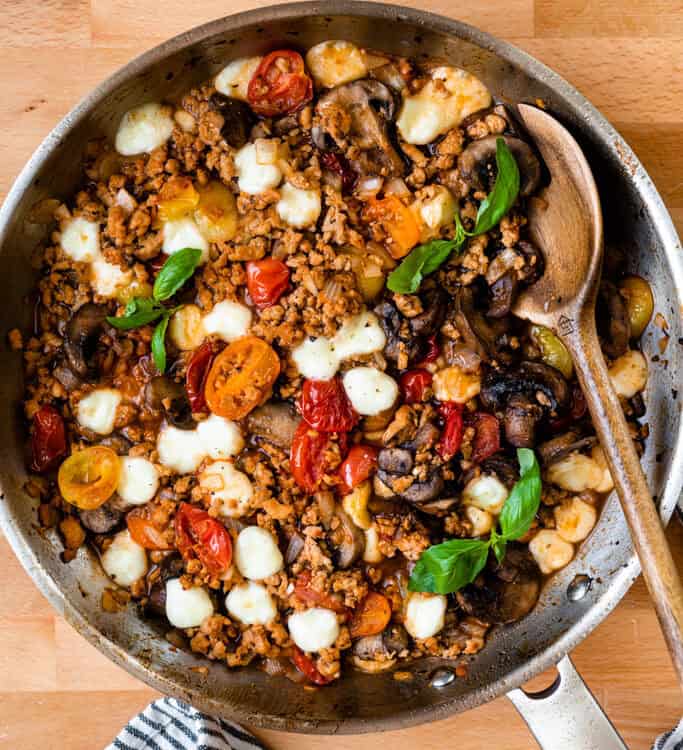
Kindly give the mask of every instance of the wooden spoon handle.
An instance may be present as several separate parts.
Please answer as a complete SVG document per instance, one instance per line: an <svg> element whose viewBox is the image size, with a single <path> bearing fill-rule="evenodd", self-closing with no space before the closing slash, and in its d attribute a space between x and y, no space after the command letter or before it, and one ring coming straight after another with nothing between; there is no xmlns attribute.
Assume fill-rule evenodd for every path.
<svg viewBox="0 0 683 750"><path fill-rule="evenodd" d="M589 314L574 330L558 333L571 353L595 428L610 469L642 568L682 689L683 685L683 587L668 546L660 518L647 485L619 400L612 387L597 336L593 314Z"/></svg>

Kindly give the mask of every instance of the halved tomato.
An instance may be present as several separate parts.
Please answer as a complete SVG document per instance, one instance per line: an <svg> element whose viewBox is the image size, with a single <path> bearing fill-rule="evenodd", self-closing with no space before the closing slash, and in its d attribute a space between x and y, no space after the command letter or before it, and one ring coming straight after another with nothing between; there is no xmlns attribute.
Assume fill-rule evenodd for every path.
<svg viewBox="0 0 683 750"><path fill-rule="evenodd" d="M289 269L283 261L273 258L266 258L258 261L249 261L246 265L248 292L255 306L260 310L265 309L277 303L280 297L287 289L289 285L290 273Z"/></svg>
<svg viewBox="0 0 683 750"><path fill-rule="evenodd" d="M370 477L374 472L377 466L378 448L371 445L357 444L352 446L347 456L339 467L339 474L341 481L340 487L344 493L349 493L358 485Z"/></svg>
<svg viewBox="0 0 683 750"><path fill-rule="evenodd" d="M328 684L331 680L323 676L317 669L312 659L297 647L295 645L292 652L292 661L298 670L306 676L310 682L316 685L321 686Z"/></svg>
<svg viewBox="0 0 683 750"><path fill-rule="evenodd" d="M353 429L359 418L350 401L343 386L341 378L337 376L329 380L306 380L303 385L302 393L299 402L299 407L303 418L311 427L322 432L347 432Z"/></svg>
<svg viewBox="0 0 683 750"><path fill-rule="evenodd" d="M315 589L311 586L311 572L305 569L298 577L295 583L294 590L295 596L302 602L309 605L323 607L331 610L340 614L346 614L348 611L339 599Z"/></svg>
<svg viewBox="0 0 683 750"><path fill-rule="evenodd" d="M315 492L319 485L321 480L327 469L325 454L330 447L331 439L330 434L317 431L310 427L303 419L297 428L293 438L290 456L290 468L292 475L299 487L309 493Z"/></svg>
<svg viewBox="0 0 683 750"><path fill-rule="evenodd" d="M359 638L379 634L385 629L391 619L392 611L389 600L380 593L370 591L354 611L349 627L352 638Z"/></svg>
<svg viewBox="0 0 683 750"><path fill-rule="evenodd" d="M312 99L313 93L312 79L305 73L303 57L297 52L292 50L276 50L264 56L248 84L247 99L253 111L262 116L269 117L292 113Z"/></svg>
<svg viewBox="0 0 683 750"><path fill-rule="evenodd" d="M220 575L228 569L232 561L232 540L225 526L202 509L187 503L181 503L175 518L175 536L176 546L185 559L198 558L212 575Z"/></svg>
<svg viewBox="0 0 683 750"><path fill-rule="evenodd" d="M173 548L166 539L162 531L155 525L151 516L151 509L149 505L146 505L135 508L128 513L126 517L126 524L130 534L134 541L146 549L155 550L167 550Z"/></svg>
<svg viewBox="0 0 683 750"><path fill-rule="evenodd" d="M84 510L93 510L104 504L115 492L118 484L120 473L120 462L116 453L110 448L103 446L91 446L70 455L60 466L57 479L60 492L63 498L72 505Z"/></svg>

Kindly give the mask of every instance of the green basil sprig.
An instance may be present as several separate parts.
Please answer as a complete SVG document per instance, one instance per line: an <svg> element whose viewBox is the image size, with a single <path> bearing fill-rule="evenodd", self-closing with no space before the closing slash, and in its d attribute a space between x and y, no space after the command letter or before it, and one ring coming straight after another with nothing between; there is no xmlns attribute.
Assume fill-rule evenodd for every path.
<svg viewBox="0 0 683 750"><path fill-rule="evenodd" d="M496 142L496 154L497 174L494 187L479 207L473 231L467 233L461 222L458 208L455 213L456 233L453 240L433 240L428 243L416 247L388 277L387 286L392 291L404 294L412 294L416 292L425 276L437 270L450 256L453 252L461 249L467 237L473 237L484 233L494 228L513 206L518 195L520 186L520 172L514 156L503 138L499 137Z"/></svg>
<svg viewBox="0 0 683 750"><path fill-rule="evenodd" d="M170 317L182 306L170 308L160 304L174 295L193 274L201 258L201 250L194 248L183 248L170 256L159 271L154 284L152 296L148 298L138 297L131 299L127 304L122 317L108 316L107 320L110 325L121 330L128 330L159 321L153 333L151 345L153 359L159 372L164 373L166 369L165 337Z"/></svg>
<svg viewBox="0 0 683 750"><path fill-rule="evenodd" d="M485 566L491 548L500 563L504 559L507 542L520 538L527 532L538 510L541 496L541 484L540 467L532 449L517 449L517 456L520 468L520 476L506 500L498 520L500 531L493 529L487 540L465 539L454 539L430 547L423 552L412 573L408 586L410 591L429 592L443 594L453 593L473 581Z"/></svg>

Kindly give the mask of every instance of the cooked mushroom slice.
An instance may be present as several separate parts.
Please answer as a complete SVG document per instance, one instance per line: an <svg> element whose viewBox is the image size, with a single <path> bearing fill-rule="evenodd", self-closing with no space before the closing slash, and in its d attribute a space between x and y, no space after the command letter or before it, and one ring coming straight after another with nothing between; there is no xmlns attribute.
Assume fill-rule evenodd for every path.
<svg viewBox="0 0 683 750"><path fill-rule="evenodd" d="M148 406L155 410L164 412L170 424L180 429L194 429L196 424L192 417L192 411L185 390L181 384L166 376L155 376L147 385L145 391L145 399Z"/></svg>
<svg viewBox="0 0 683 750"><path fill-rule="evenodd" d="M232 147L238 149L245 145L249 139L250 131L256 120L251 108L244 102L234 98L228 97L216 91L210 98L209 103L210 107L222 115L224 123L221 129L221 137Z"/></svg>
<svg viewBox="0 0 683 750"><path fill-rule="evenodd" d="M387 176L396 176L404 173L404 163L389 139L387 123L392 120L395 110L394 96L387 87L377 80L364 79L338 86L321 96L316 107L323 128L344 152L360 153L359 157L349 159L352 165L360 175L381 174Z"/></svg>
<svg viewBox="0 0 683 750"><path fill-rule="evenodd" d="M526 197L532 194L538 187L541 177L541 165L538 158L530 146L521 139L511 136L501 136L493 135L471 142L459 156L458 165L462 179L474 189L488 193L492 190L496 175L496 142L499 137L503 137L506 144L515 157L520 173L520 195Z"/></svg>
<svg viewBox="0 0 683 750"><path fill-rule="evenodd" d="M332 521L331 530L328 536L331 545L335 550L335 563L341 569L346 569L350 567L362 556L365 543L365 536L362 530L358 528L344 510L338 507L335 512L335 517Z"/></svg>
<svg viewBox="0 0 683 750"><path fill-rule="evenodd" d="M289 565L293 564L297 559L303 550L305 545L305 540L303 536L295 531L289 539L285 554L285 563Z"/></svg>
<svg viewBox="0 0 683 750"><path fill-rule="evenodd" d="M458 498L443 498L425 503L419 504L419 510L425 513L438 516L443 515L447 512L458 502Z"/></svg>
<svg viewBox="0 0 683 750"><path fill-rule="evenodd" d="M419 427L415 437L410 441L404 444L406 448L415 451L423 451L428 450L434 446L440 440L441 432L437 426L432 421L428 421Z"/></svg>
<svg viewBox="0 0 683 750"><path fill-rule="evenodd" d="M391 301L383 301L374 308L374 312L378 317L383 331L386 337L386 342L384 350L384 356L396 363L404 352L410 362L421 355L422 347L419 338L412 335L405 319Z"/></svg>
<svg viewBox="0 0 683 750"><path fill-rule="evenodd" d="M93 360L99 337L104 325L107 313L105 307L90 302L81 307L71 318L66 327L64 345L64 349L69 367L79 377L85 379L93 376L95 367Z"/></svg>
<svg viewBox="0 0 683 750"><path fill-rule="evenodd" d="M518 471L516 465L511 458L501 455L493 455L480 464L481 473L486 474L493 474L510 490L514 485L518 479Z"/></svg>
<svg viewBox="0 0 683 750"><path fill-rule="evenodd" d="M544 466L548 466L564 458L571 453L577 451L581 451L596 444L597 440L595 437L586 437L580 438L578 433L574 431L573 430L553 438L537 446L536 449Z"/></svg>
<svg viewBox="0 0 683 750"><path fill-rule="evenodd" d="M517 289L518 283L517 277L515 271L508 271L490 286L491 297L491 304L486 314L492 318L502 318L509 314L512 307Z"/></svg>
<svg viewBox="0 0 683 750"><path fill-rule="evenodd" d="M293 437L301 418L296 416L291 406L284 402L269 402L251 412L247 418L247 429L250 434L262 439L284 449L290 449Z"/></svg>
<svg viewBox="0 0 683 750"><path fill-rule="evenodd" d="M534 446L536 425L543 418L543 409L537 404L532 402L526 395L520 393L512 395L507 403L504 416L504 428L507 441L516 448L529 448Z"/></svg>
<svg viewBox="0 0 683 750"><path fill-rule="evenodd" d="M355 666L365 672L374 673L384 671L392 667L395 663L397 656L408 649L409 645L408 634L403 626L392 622L382 633L372 636L366 636L355 641L352 648L352 661Z"/></svg>
<svg viewBox="0 0 683 750"><path fill-rule="evenodd" d="M537 402L553 411L567 403L569 393L569 389L566 381L560 372L549 366L539 362L523 361L517 368L505 370L491 371L483 378L480 396L483 406L488 410L502 411L511 397L515 394L525 394Z"/></svg>
<svg viewBox="0 0 683 750"><path fill-rule="evenodd" d="M413 504L420 505L436 499L440 494L444 487L444 481L439 471L434 471L424 482L413 482L408 488L401 492L397 493L399 497Z"/></svg>
<svg viewBox="0 0 683 750"><path fill-rule="evenodd" d="M503 331L504 321L487 321L482 312L476 309L475 304L474 290L469 286L460 288L455 296L453 306L453 319L466 347L475 354L483 361L488 361L493 355L500 357L499 340Z"/></svg>
<svg viewBox="0 0 683 750"><path fill-rule="evenodd" d="M148 599L145 609L165 618L166 616L166 580L180 577L184 572L184 566L181 558L176 552L172 552L165 556L161 563L155 567L147 574L148 592Z"/></svg>
<svg viewBox="0 0 683 750"><path fill-rule="evenodd" d="M91 510L79 510L79 516L82 524L89 530L97 534L105 534L115 529L121 522L124 515L123 511L108 501L97 509Z"/></svg>
<svg viewBox="0 0 683 750"><path fill-rule="evenodd" d="M628 349L631 336L630 320L626 303L615 284L604 279L600 285L598 299L598 308L596 316L602 341L602 348L609 357L615 359L625 353Z"/></svg>
<svg viewBox="0 0 683 750"><path fill-rule="evenodd" d="M411 451L403 448L383 448L378 455L378 466L382 471L397 475L404 475L409 474L413 467L414 460Z"/></svg>
<svg viewBox="0 0 683 750"><path fill-rule="evenodd" d="M429 289L423 296L423 304L424 312L408 320L411 332L417 336L428 336L434 333L443 322L447 308L448 298L444 290L437 287Z"/></svg>

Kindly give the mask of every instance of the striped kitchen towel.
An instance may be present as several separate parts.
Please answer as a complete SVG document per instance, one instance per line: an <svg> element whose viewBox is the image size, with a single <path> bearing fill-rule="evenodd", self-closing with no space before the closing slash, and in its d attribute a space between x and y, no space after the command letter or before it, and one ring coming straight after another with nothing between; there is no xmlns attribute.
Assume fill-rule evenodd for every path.
<svg viewBox="0 0 683 750"><path fill-rule="evenodd" d="M683 750L683 718L676 727L671 731L661 735L657 739L653 748L653 750Z"/></svg>
<svg viewBox="0 0 683 750"><path fill-rule="evenodd" d="M265 750L264 745L250 733L237 724L204 714L182 701L172 698L164 698L153 702L127 724L106 750Z"/></svg>

